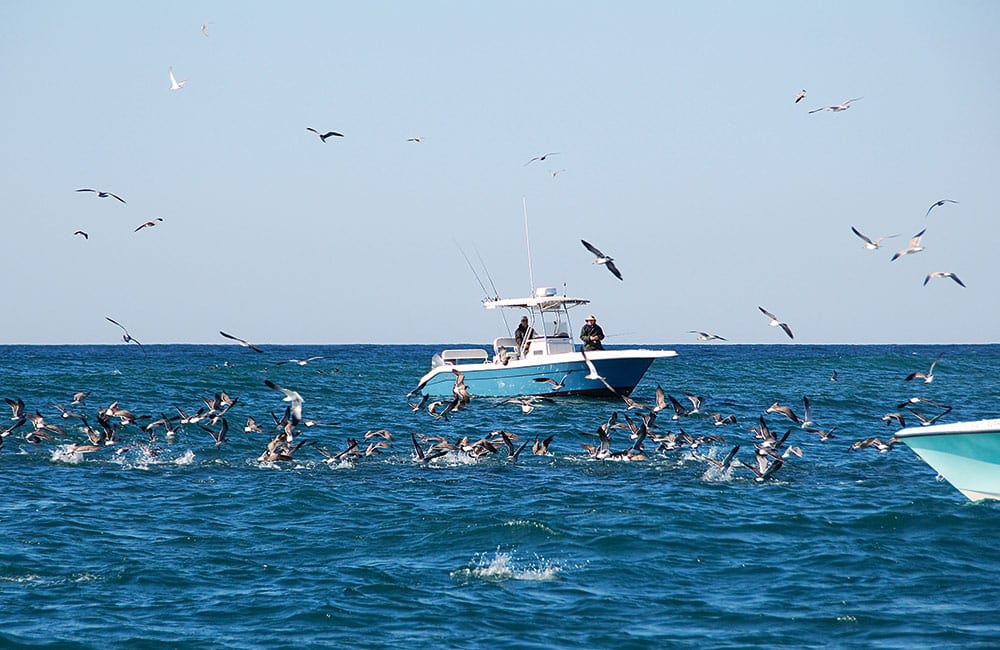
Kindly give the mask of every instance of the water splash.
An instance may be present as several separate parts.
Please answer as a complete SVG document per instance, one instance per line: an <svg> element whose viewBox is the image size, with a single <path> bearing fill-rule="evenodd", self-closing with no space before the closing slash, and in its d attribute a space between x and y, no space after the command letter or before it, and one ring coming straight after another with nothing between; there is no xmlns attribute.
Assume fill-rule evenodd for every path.
<svg viewBox="0 0 1000 650"><path fill-rule="evenodd" d="M499 548L492 553L477 554L472 560L471 565L449 573L452 578L465 582L477 580L496 581L515 580L538 581L552 580L558 578L562 567L535 554L531 561L522 561L516 557L516 553L503 551Z"/></svg>

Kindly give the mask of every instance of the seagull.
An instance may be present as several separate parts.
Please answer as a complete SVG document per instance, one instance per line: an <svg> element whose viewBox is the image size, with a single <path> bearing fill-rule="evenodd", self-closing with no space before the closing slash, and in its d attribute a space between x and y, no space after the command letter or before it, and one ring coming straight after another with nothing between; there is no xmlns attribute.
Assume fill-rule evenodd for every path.
<svg viewBox="0 0 1000 650"><path fill-rule="evenodd" d="M585 350L581 348L580 352L590 372L585 377L585 379L592 380L598 380L605 381L603 377L597 372L596 367L586 354Z"/></svg>
<svg viewBox="0 0 1000 650"><path fill-rule="evenodd" d="M811 433L819 435L821 442L834 437L834 432L837 428L836 426L826 430L815 428L805 428L806 433Z"/></svg>
<svg viewBox="0 0 1000 650"><path fill-rule="evenodd" d="M915 253L925 250L920 244L920 241L926 230L925 228L911 238L906 248L903 249L894 254L890 261L894 261L900 257L911 253Z"/></svg>
<svg viewBox="0 0 1000 650"><path fill-rule="evenodd" d="M781 322L777 319L777 317L759 305L759 310L770 319L769 325L773 327L781 327L789 337L789 338L794 339L793 333L787 323Z"/></svg>
<svg viewBox="0 0 1000 650"><path fill-rule="evenodd" d="M950 278L956 282L960 286L964 287L966 286L958 277L955 273L951 272L945 272L939 271L937 272L933 272L927 275L923 283L925 287L929 281L933 278Z"/></svg>
<svg viewBox="0 0 1000 650"><path fill-rule="evenodd" d="M210 21L208 22L202 23L201 27L200 28L201 33L206 37L209 37L208 31L208 27L211 23Z"/></svg>
<svg viewBox="0 0 1000 650"><path fill-rule="evenodd" d="M605 255L599 250L586 241L581 239L581 242L586 249L596 256L594 263L605 265L610 272L620 280L623 280L621 273L614 264L613 258Z"/></svg>
<svg viewBox="0 0 1000 650"><path fill-rule="evenodd" d="M834 381L835 382L839 380L838 372L835 368L829 378L830 381Z"/></svg>
<svg viewBox="0 0 1000 650"><path fill-rule="evenodd" d="M887 441L883 441L879 438L874 437L854 442L847 451L853 451L865 448L872 447L876 448L881 453L885 453L892 449L894 446L900 442L898 438L892 437Z"/></svg>
<svg viewBox="0 0 1000 650"><path fill-rule="evenodd" d="M154 219L146 222L141 225L134 230L134 232L138 232L140 230L144 228L151 227L149 228L156 226L156 224L163 221L163 218L158 217Z"/></svg>
<svg viewBox="0 0 1000 650"><path fill-rule="evenodd" d="M955 204L959 202L953 200L947 199L943 199L937 201L930 206L925 215L925 219L935 207L943 206L946 203L950 203Z"/></svg>
<svg viewBox="0 0 1000 650"><path fill-rule="evenodd" d="M325 143L326 139L332 136L341 137L345 137L340 132L329 131L325 133L321 133L315 129L311 127L306 127L306 130L314 133Z"/></svg>
<svg viewBox="0 0 1000 650"><path fill-rule="evenodd" d="M523 165L526 166L536 161L545 161L548 156L554 155L558 155L560 152L550 152L533 158Z"/></svg>
<svg viewBox="0 0 1000 650"><path fill-rule="evenodd" d="M802 420L787 406L781 406L777 401L765 410L765 413L778 413L785 416L797 424L801 424ZM808 408L808 402L806 399L805 403Z"/></svg>
<svg viewBox="0 0 1000 650"><path fill-rule="evenodd" d="M939 353L933 359L927 373L918 372L914 372L908 375L905 379L905 381L910 381L918 378L923 379L925 384L928 384L932 382L934 378L934 368L941 357L943 353Z"/></svg>
<svg viewBox="0 0 1000 650"><path fill-rule="evenodd" d="M552 455L548 450L548 448L555 436L551 435L540 441L538 437L536 436L533 443L533 448L532 450L534 455Z"/></svg>
<svg viewBox="0 0 1000 650"><path fill-rule="evenodd" d="M694 333L698 334L698 341L718 340L725 341L728 340L716 334L699 331L693 331L693 330L688 333Z"/></svg>
<svg viewBox="0 0 1000 650"><path fill-rule="evenodd" d="M837 112L849 109L851 103L863 99L861 97L850 99L845 101L840 104L832 106L828 106L819 108L809 111L810 114L821 111L826 111Z"/></svg>
<svg viewBox="0 0 1000 650"><path fill-rule="evenodd" d="M249 342L245 340L227 333L223 331L218 332L224 337L238 342L240 346L249 348L259 353L263 353L263 350Z"/></svg>
<svg viewBox="0 0 1000 650"><path fill-rule="evenodd" d="M132 337L125 327L110 317L106 317L107 320L122 329L123 333L123 341L127 343L131 343L133 342L142 347L141 343L137 340Z"/></svg>
<svg viewBox="0 0 1000 650"><path fill-rule="evenodd" d="M90 391L80 391L74 393L72 397L71 405L83 405L86 398L90 395Z"/></svg>
<svg viewBox="0 0 1000 650"><path fill-rule="evenodd" d="M806 97L806 90L802 88L797 94L794 101L796 104Z"/></svg>
<svg viewBox="0 0 1000 650"><path fill-rule="evenodd" d="M168 71L170 82L170 90L176 91L182 89L187 82L187 80L177 81L172 70L172 67L168 67Z"/></svg>
<svg viewBox="0 0 1000 650"><path fill-rule="evenodd" d="M281 365L285 364L292 363L296 364L300 366L306 366L309 362L317 360L325 359L325 356L311 356L306 359L302 360L296 359L291 359L283 361L278 362L274 365Z"/></svg>
<svg viewBox="0 0 1000 650"><path fill-rule="evenodd" d="M574 371L571 370L566 372L558 382L548 377L539 377L532 379L536 382L545 382L551 384L551 391L557 391L562 389L568 376Z"/></svg>
<svg viewBox="0 0 1000 650"><path fill-rule="evenodd" d="M87 232L81 230L77 230L72 234L81 236L85 239L89 239L89 236Z"/></svg>
<svg viewBox="0 0 1000 650"><path fill-rule="evenodd" d="M126 204L125 200L113 193L101 190L92 189L88 188L82 188L74 191L81 192L92 192L96 194L99 198L103 198L112 197L116 199L124 204Z"/></svg>
<svg viewBox="0 0 1000 650"><path fill-rule="evenodd" d="M264 380L265 385L284 394L282 401L290 402L291 414L293 425L298 423L302 418L302 405L304 401L301 395L296 391L282 387L267 379Z"/></svg>
<svg viewBox="0 0 1000 650"><path fill-rule="evenodd" d="M416 137L411 137L406 140L408 142L414 142L418 143L422 142L423 138L418 136Z"/></svg>
<svg viewBox="0 0 1000 650"><path fill-rule="evenodd" d="M867 250L875 250L881 247L881 243L884 239L898 236L898 234L884 236L873 240L863 234L854 227L852 226L851 230L866 243L862 246Z"/></svg>
<svg viewBox="0 0 1000 650"><path fill-rule="evenodd" d="M5 402L9 405L12 410L12 415L11 420L18 420L26 417L25 406L23 401L20 397L16 399L16 401L9 398L4 398Z"/></svg>

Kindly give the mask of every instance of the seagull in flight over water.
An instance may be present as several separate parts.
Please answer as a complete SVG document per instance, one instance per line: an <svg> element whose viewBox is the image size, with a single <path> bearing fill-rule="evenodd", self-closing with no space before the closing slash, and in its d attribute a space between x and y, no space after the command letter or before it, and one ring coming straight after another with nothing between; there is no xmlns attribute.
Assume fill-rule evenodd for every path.
<svg viewBox="0 0 1000 650"><path fill-rule="evenodd" d="M173 72L172 67L168 67L168 72L170 83L170 90L176 91L182 89L187 82L187 80L177 81L175 77Z"/></svg>
<svg viewBox="0 0 1000 650"><path fill-rule="evenodd" d="M101 190L86 188L76 189L77 192L92 192L96 194L99 198L103 198L112 197L116 199L126 205L126 201L113 193Z"/></svg>
<svg viewBox="0 0 1000 650"><path fill-rule="evenodd" d="M545 161L548 156L557 155L560 153L558 152L549 152L551 153L546 153L540 156L535 157L528 161L524 166L526 166L536 161Z"/></svg>
<svg viewBox="0 0 1000 650"><path fill-rule="evenodd" d="M884 239L898 236L898 234L890 235L881 237L874 240L863 234L854 227L852 225L851 231L866 243L862 246L867 250L875 250L881 247L881 243Z"/></svg>
<svg viewBox="0 0 1000 650"><path fill-rule="evenodd" d="M930 206L925 215L925 219L934 208L942 206L946 203L950 203L955 204L959 202L953 200L947 199L943 199L937 201Z"/></svg>
<svg viewBox="0 0 1000 650"><path fill-rule="evenodd" d="M315 133L319 137L321 141L325 143L326 139L332 136L341 137L345 137L340 132L329 131L325 133L321 133L315 129L311 127L306 127L306 130Z"/></svg>
<svg viewBox="0 0 1000 650"><path fill-rule="evenodd" d="M718 340L725 341L728 340L718 335L717 334L699 331L693 331L693 330L688 333L694 333L698 334L698 341Z"/></svg>
<svg viewBox="0 0 1000 650"><path fill-rule="evenodd" d="M832 106L828 106L815 109L809 111L810 114L821 111L825 111L838 112L846 110L849 108L851 103L863 99L861 97L850 99L845 101L840 104Z"/></svg>
<svg viewBox="0 0 1000 650"><path fill-rule="evenodd" d="M238 342L242 347L247 347L259 353L263 353L263 350L249 342L245 340L227 333L223 331L218 332L224 337Z"/></svg>
<svg viewBox="0 0 1000 650"><path fill-rule="evenodd" d="M106 317L107 320L122 329L123 333L123 341L127 343L136 343L141 349L142 345L139 341L133 338L125 327L110 317Z"/></svg>
<svg viewBox="0 0 1000 650"><path fill-rule="evenodd" d="M760 305L758 308L764 315L770 319L769 325L773 327L781 327L789 337L789 338L794 339L793 333L787 323L781 322L777 319L777 317L762 307Z"/></svg>
<svg viewBox="0 0 1000 650"><path fill-rule="evenodd" d="M595 264L604 265L616 277L620 280L624 280L620 272L614 264L613 258L605 255L599 250L586 241L581 239L581 242L586 249L596 256L594 262Z"/></svg>
<svg viewBox="0 0 1000 650"><path fill-rule="evenodd" d="M948 272L938 271L928 274L925 278L923 283L925 287L929 281L934 278L950 278L962 287L966 286L954 272Z"/></svg>
<svg viewBox="0 0 1000 650"><path fill-rule="evenodd" d="M890 261L893 261L902 256L912 253L916 253L925 250L920 244L920 241L926 230L925 228L911 238L906 248L903 249L894 254Z"/></svg>

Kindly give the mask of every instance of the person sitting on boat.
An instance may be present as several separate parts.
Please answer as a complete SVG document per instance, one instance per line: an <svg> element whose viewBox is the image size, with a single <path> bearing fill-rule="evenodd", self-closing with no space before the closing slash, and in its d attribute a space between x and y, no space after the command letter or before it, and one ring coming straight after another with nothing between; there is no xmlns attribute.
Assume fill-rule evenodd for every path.
<svg viewBox="0 0 1000 650"><path fill-rule="evenodd" d="M535 334L533 329L529 325L528 316L523 316L518 327L516 329L514 335L518 350L523 353L525 351L526 341L534 337Z"/></svg>
<svg viewBox="0 0 1000 650"><path fill-rule="evenodd" d="M597 324L595 316L592 314L587 316L584 326L582 327L580 337L584 345L584 349L588 351L595 350L603 350L602 340L606 337L601 327Z"/></svg>

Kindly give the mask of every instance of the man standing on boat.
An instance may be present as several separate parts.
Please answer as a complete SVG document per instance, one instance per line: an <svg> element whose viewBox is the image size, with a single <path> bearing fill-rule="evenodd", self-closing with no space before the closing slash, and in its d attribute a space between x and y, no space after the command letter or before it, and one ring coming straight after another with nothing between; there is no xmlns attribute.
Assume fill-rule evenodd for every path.
<svg viewBox="0 0 1000 650"><path fill-rule="evenodd" d="M586 317L584 326L582 327L580 337L584 344L584 349L588 351L597 350L603 350L602 341L605 337L603 330L596 322L596 317L592 314Z"/></svg>
<svg viewBox="0 0 1000 650"><path fill-rule="evenodd" d="M525 350L526 341L531 339L534 335L533 328L529 327L529 321L527 316L522 316L519 326L516 329L514 334L515 340L519 353L523 354Z"/></svg>

